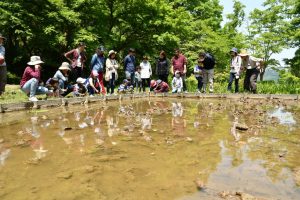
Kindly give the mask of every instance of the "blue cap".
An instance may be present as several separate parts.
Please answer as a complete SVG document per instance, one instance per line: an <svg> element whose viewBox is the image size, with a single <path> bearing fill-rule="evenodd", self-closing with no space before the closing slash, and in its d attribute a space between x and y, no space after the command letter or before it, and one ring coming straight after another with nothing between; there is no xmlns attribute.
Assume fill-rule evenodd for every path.
<svg viewBox="0 0 300 200"><path fill-rule="evenodd" d="M230 52L233 52L237 54L238 53L238 49L236 48L232 48Z"/></svg>

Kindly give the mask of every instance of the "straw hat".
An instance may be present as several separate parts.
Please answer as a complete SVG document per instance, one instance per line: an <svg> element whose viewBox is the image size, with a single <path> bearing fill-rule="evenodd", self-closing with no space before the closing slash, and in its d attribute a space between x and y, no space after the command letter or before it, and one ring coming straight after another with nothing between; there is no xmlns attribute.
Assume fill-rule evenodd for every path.
<svg viewBox="0 0 300 200"><path fill-rule="evenodd" d="M249 56L249 53L246 51L248 50L242 49L239 55L243 57L245 56Z"/></svg>
<svg viewBox="0 0 300 200"><path fill-rule="evenodd" d="M110 50L108 54L108 58L109 57L112 55L110 54L114 54L118 53L113 50Z"/></svg>
<svg viewBox="0 0 300 200"><path fill-rule="evenodd" d="M40 56L31 56L30 60L31 61L26 64L33 66L34 65L45 63L41 60Z"/></svg>
<svg viewBox="0 0 300 200"><path fill-rule="evenodd" d="M60 65L59 70L71 70L70 67L69 63L67 62L63 62L61 66Z"/></svg>

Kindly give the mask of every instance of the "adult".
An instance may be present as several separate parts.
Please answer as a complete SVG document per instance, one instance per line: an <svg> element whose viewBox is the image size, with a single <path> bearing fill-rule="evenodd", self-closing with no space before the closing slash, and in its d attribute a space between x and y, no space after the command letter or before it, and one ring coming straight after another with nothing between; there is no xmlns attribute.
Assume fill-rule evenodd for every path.
<svg viewBox="0 0 300 200"><path fill-rule="evenodd" d="M261 68L263 63L263 59L254 57L249 55L246 50L241 50L241 53L239 54L242 59L242 70L245 70L246 68L246 73L244 81L244 90L256 94L257 92L257 86L256 81L257 83L257 78L260 72L260 68Z"/></svg>
<svg viewBox="0 0 300 200"><path fill-rule="evenodd" d="M63 95L63 97L67 95L73 91L73 87L69 82L69 72L71 71L69 63L65 62L63 62L56 72L53 78L58 80L59 86L59 90L62 97Z"/></svg>
<svg viewBox="0 0 300 200"><path fill-rule="evenodd" d="M141 70L141 74L142 84L143 92L147 91L146 90L146 86L149 87L150 87L150 78L152 75L152 70L150 62L147 60L149 60L148 56L143 56L143 60L140 64Z"/></svg>
<svg viewBox="0 0 300 200"><path fill-rule="evenodd" d="M85 53L86 44L82 42L80 42L77 47L77 48L70 51L64 54L64 55L69 61L71 63L73 76L74 81L76 81L78 77L82 77L83 75L83 68L85 67L84 63L85 63L87 59Z"/></svg>
<svg viewBox="0 0 300 200"><path fill-rule="evenodd" d="M230 76L227 90L230 91L232 90L232 86L233 80L235 83L235 93L238 93L239 91L239 81L241 68L242 60L240 56L238 54L238 49L236 48L232 48L230 52L231 59L230 62Z"/></svg>
<svg viewBox="0 0 300 200"><path fill-rule="evenodd" d="M135 73L135 50L132 48L130 48L128 52L128 54L124 59L124 65L125 75L126 79L130 81L131 85L134 85Z"/></svg>
<svg viewBox="0 0 300 200"><path fill-rule="evenodd" d="M186 92L186 82L187 64L187 60L185 56L181 53L180 49L175 49L175 53L173 58L172 59L171 64L172 62L171 71L174 77L175 76L175 72L178 71L179 71L183 82L183 91Z"/></svg>
<svg viewBox="0 0 300 200"><path fill-rule="evenodd" d="M96 71L98 74L98 78L101 89L101 92L104 96L106 93L104 85L103 76L104 78L104 69L106 60L104 55L104 51L105 51L103 46L100 46L100 47L96 49L96 52L92 57L91 61L90 66L92 70L92 71Z"/></svg>
<svg viewBox="0 0 300 200"><path fill-rule="evenodd" d="M50 94L51 92L46 87L40 86L39 87L39 83L41 78L41 66L44 62L41 60L39 56L33 56L30 58L30 62L27 63L28 66L26 67L21 80L20 85L22 91L29 95L29 101L35 102L38 101L38 100L35 95L42 94Z"/></svg>
<svg viewBox="0 0 300 200"><path fill-rule="evenodd" d="M114 94L115 82L118 78L118 75L117 70L119 67L119 65L116 59L116 52L114 50L110 50L108 55L108 59L106 61L106 72L105 77L106 81L108 81L107 89L107 93Z"/></svg>
<svg viewBox="0 0 300 200"><path fill-rule="evenodd" d="M167 59L165 51L161 51L158 59L156 62L156 74L160 80L165 81L163 82L168 82L168 77L170 69L169 70L170 66L169 61Z"/></svg>
<svg viewBox="0 0 300 200"><path fill-rule="evenodd" d="M5 60L5 47L3 45L5 40L6 40L5 36L4 38L0 32L0 94L1 96L4 91L5 93L5 87L7 80L7 68Z"/></svg>
<svg viewBox="0 0 300 200"><path fill-rule="evenodd" d="M213 91L213 84L214 74L215 60L211 54L203 52L202 52L200 53L199 54L199 61L202 63L203 67L203 71L202 69L203 75L203 91L205 94L207 86L208 82L209 84L209 92L212 93Z"/></svg>

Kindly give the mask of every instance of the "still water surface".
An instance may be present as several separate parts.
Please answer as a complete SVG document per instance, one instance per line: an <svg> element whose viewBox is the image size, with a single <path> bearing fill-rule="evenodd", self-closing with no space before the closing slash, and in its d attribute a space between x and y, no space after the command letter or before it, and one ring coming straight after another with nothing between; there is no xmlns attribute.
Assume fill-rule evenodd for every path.
<svg viewBox="0 0 300 200"><path fill-rule="evenodd" d="M67 108L57 108L46 111L0 114L0 199L113 199L221 199L219 193L223 191L244 192L264 199L300 199L300 106L296 103L290 103L259 101L251 101L171 100L146 100L102 103L86 106L74 106ZM243 132L233 128L236 123L246 124L249 129ZM195 182L201 183L204 188L198 191Z"/></svg>

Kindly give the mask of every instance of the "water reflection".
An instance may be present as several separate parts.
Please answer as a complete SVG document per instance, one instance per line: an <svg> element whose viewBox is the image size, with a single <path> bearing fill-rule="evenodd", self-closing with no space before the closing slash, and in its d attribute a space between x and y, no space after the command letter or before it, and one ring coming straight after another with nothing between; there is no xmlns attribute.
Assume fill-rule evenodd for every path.
<svg viewBox="0 0 300 200"><path fill-rule="evenodd" d="M280 123L280 124L287 125L292 125L296 124L296 122L294 118L292 113L287 111L284 111L286 110L282 107L280 107L275 110L269 113L269 114L271 118L273 117L278 119Z"/></svg>
<svg viewBox="0 0 300 200"><path fill-rule="evenodd" d="M30 135L29 146L12 149L22 153L22 157L31 157L34 151L34 158L40 160L39 167L45 172L50 166L59 172L62 166L71 171L72 176L65 176L70 188L75 183L76 189L70 189L70 194L75 191L86 192L84 187L78 187L77 182L89 185L88 191L98 191L97 188L101 188L101 193L109 199L117 199L123 197L127 199L133 199L151 190L150 199L173 199L195 192L194 180L199 179L205 184L208 189L204 199L212 193L209 199L216 199L217 193L223 190L245 191L256 195L265 197L269 195L280 198L285 194L291 199L300 194L292 175L298 172L300 161L296 159L300 152L299 145L300 136L297 132L297 127L291 131L289 137L282 133L286 124L293 124L299 113L291 111L289 115L285 110L280 110L280 116L284 116L284 121L274 124L271 119L277 116L276 112L264 111L262 106L240 103L231 105L231 102L208 101L204 100L190 101L183 101L179 100L167 101L151 101L121 102L113 106L99 105L84 108L78 107L71 108L58 114L50 113L44 117L36 113L26 118L30 124L23 127L26 137ZM10 152L9 148L0 148L0 161L2 166L6 159L6 165L12 161L22 163L24 159L10 157L8 162L7 158ZM244 123L249 126L249 130L241 132L236 130L237 123ZM55 178L48 182L53 183L53 192L61 185ZM14 141L17 136L7 134L7 141ZM12 175L12 173L0 174L2 179ZM57 161L50 164L45 162L45 158ZM21 125L15 124L14 129L19 131ZM87 164L88 172L80 173ZM203 197L201 192L195 194L198 199ZM274 190L280 186L285 192ZM10 128L6 126L3 131L7 132ZM30 156L25 150L30 150ZM13 188L13 181L9 186ZM75 199L74 195L68 199ZM21 169L25 166L17 166ZM24 177L23 182L27 183Z"/></svg>

